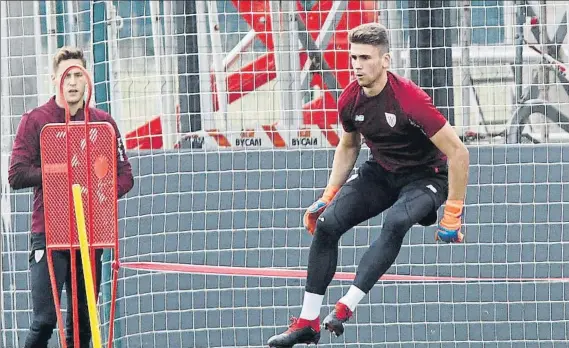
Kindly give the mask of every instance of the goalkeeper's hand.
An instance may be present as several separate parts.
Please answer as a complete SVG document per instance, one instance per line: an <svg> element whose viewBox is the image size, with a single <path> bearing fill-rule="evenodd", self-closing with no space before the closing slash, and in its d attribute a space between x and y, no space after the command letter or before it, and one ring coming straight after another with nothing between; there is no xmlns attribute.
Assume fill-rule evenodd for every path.
<svg viewBox="0 0 569 348"><path fill-rule="evenodd" d="M463 241L464 236L461 232L461 221L463 210L463 201L457 200L447 200L445 205L443 217L439 223L435 236L435 241L439 240L448 243L459 243Z"/></svg>
<svg viewBox="0 0 569 348"><path fill-rule="evenodd" d="M335 196L339 189L338 187L328 186L325 190L323 196L311 205L306 211L303 218L303 222L304 226L310 234L314 234L316 223L318 218L326 208Z"/></svg>

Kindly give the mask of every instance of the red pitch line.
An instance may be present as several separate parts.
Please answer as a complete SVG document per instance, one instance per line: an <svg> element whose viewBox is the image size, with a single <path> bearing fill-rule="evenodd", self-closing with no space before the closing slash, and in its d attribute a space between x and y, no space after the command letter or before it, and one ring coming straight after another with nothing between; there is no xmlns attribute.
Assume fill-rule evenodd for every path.
<svg viewBox="0 0 569 348"><path fill-rule="evenodd" d="M196 265L173 263L147 262L122 262L119 267L129 269L181 273L200 274L230 276L249 276L301 279L306 278L307 271L291 269L239 267L223 266ZM485 278L463 277L441 276L425 276L384 274L378 281L391 282L395 281L404 282L511 282L568 282L569 278ZM355 273L349 272L336 272L333 279L341 281L352 281L355 277Z"/></svg>

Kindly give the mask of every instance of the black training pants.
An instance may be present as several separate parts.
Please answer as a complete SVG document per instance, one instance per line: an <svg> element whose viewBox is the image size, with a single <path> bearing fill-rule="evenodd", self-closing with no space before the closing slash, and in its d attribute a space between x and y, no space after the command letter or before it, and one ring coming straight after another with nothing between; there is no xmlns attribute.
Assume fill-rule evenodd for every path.
<svg viewBox="0 0 569 348"><path fill-rule="evenodd" d="M364 163L340 190L330 204L318 219L309 254L307 280L305 291L323 296L336 271L338 252L338 244L342 235L352 227L381 213L389 208L385 215L381 232L362 257L358 266L354 285L365 293L369 292L381 275L385 273L394 262L398 254L407 231L415 224L429 225L436 222L436 212L446 199L448 191L448 177L446 168L436 173L432 168L405 174L396 174L385 171L379 164L371 160Z"/></svg>
<svg viewBox="0 0 569 348"><path fill-rule="evenodd" d="M44 234L32 234L31 240L32 246L29 259L30 265L32 305L33 309L31 326L25 342L24 348L47 348L48 342L57 324L56 310L53 298L46 251ZM62 288L65 284L67 297L66 337L67 347L74 347L73 335L72 293L70 251L52 251L52 257L58 295L61 299ZM78 302L80 348L90 348L91 335L87 301L85 290L81 257L77 250L76 259ZM102 250L95 251L95 268L96 276L95 285L97 294L99 293L101 278L101 263Z"/></svg>

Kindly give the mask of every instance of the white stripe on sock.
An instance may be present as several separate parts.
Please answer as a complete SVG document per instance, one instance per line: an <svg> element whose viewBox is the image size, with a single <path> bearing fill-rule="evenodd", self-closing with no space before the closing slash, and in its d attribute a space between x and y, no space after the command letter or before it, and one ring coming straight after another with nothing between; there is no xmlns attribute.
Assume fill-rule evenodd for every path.
<svg viewBox="0 0 569 348"><path fill-rule="evenodd" d="M302 309L300 317L307 320L313 320L319 317L322 304L324 296L312 293L306 292L305 291Z"/></svg>
<svg viewBox="0 0 569 348"><path fill-rule="evenodd" d="M352 284L345 296L340 299L339 302L341 302L347 306L349 307L349 308L352 312L354 311L356 307L366 294L361 290Z"/></svg>

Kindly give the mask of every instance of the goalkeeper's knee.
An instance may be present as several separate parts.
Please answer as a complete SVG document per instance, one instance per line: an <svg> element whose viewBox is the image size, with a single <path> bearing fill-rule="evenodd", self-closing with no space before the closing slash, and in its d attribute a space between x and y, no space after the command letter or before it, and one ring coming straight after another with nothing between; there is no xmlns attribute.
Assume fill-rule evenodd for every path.
<svg viewBox="0 0 569 348"><path fill-rule="evenodd" d="M332 214L324 212L317 220L315 226L314 236L315 240L322 242L333 244L338 242L343 232L340 224L336 217Z"/></svg>

